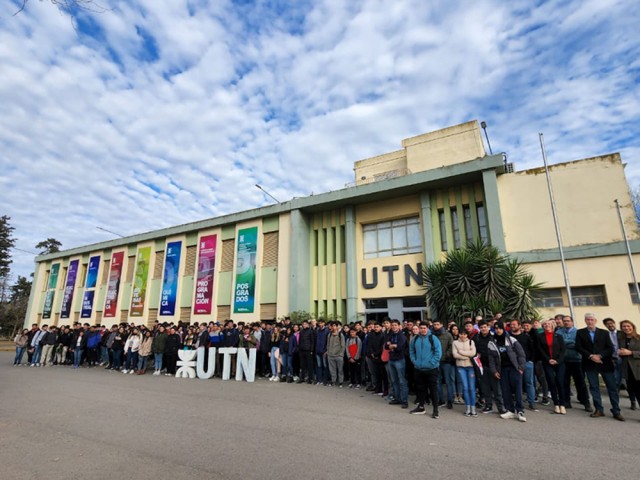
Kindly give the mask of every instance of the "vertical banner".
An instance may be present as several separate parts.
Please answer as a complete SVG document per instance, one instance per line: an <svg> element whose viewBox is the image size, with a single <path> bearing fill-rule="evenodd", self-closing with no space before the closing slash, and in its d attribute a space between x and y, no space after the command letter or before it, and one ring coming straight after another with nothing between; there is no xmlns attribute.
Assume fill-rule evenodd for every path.
<svg viewBox="0 0 640 480"><path fill-rule="evenodd" d="M213 289L217 238L217 235L201 236L199 254L196 287L194 314L210 314L212 310Z"/></svg>
<svg viewBox="0 0 640 480"><path fill-rule="evenodd" d="M252 227L238 231L238 244L236 262L236 278L234 294L234 313L253 313L254 309L254 304L256 269L257 241L258 227Z"/></svg>
<svg viewBox="0 0 640 480"><path fill-rule="evenodd" d="M122 269L124 256L124 251L113 253L111 260L104 311L104 317L115 317L116 313L119 290Z"/></svg>
<svg viewBox="0 0 640 480"><path fill-rule="evenodd" d="M95 292L94 290L84 291L84 295L82 305L81 318L90 318L92 314L92 309Z"/></svg>
<svg viewBox="0 0 640 480"><path fill-rule="evenodd" d="M165 259L165 263L160 310L160 315L168 315L173 316L175 313L175 308L178 283L182 241L177 241L167 244L167 253Z"/></svg>
<svg viewBox="0 0 640 480"><path fill-rule="evenodd" d="M96 288L100 261L100 255L94 256L90 258L88 268L85 289Z"/></svg>
<svg viewBox="0 0 640 480"><path fill-rule="evenodd" d="M51 318L51 314L52 310L54 297L59 273L60 265L59 263L52 265L50 272L49 281L47 286L48 290L46 294L43 312L42 318L47 319Z"/></svg>
<svg viewBox="0 0 640 480"><path fill-rule="evenodd" d="M133 317L139 317L143 315L147 286L151 249L151 247L145 247L138 250L131 303L129 315Z"/></svg>
<svg viewBox="0 0 640 480"><path fill-rule="evenodd" d="M70 317L72 303L75 286L79 263L79 260L74 260L70 262L68 270L66 283L62 302L61 313L60 317L65 319Z"/></svg>

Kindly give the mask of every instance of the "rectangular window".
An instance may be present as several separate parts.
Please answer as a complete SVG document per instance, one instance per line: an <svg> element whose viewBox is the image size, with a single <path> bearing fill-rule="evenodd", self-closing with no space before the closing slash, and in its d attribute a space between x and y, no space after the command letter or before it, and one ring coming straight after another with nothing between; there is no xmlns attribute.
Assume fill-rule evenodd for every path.
<svg viewBox="0 0 640 480"><path fill-rule="evenodd" d="M441 251L447 251L447 245L446 226L445 215L444 210L438 210L439 224L441 243Z"/></svg>
<svg viewBox="0 0 640 480"><path fill-rule="evenodd" d="M403 304L403 308L411 308L426 307L426 297L406 297L402 299Z"/></svg>
<svg viewBox="0 0 640 480"><path fill-rule="evenodd" d="M388 307L387 299L366 299L365 301L364 299L365 305L365 309L369 310L370 309L387 309Z"/></svg>
<svg viewBox="0 0 640 480"><path fill-rule="evenodd" d="M372 224L363 225L364 249L364 259L377 258L415 253L420 253L422 250L422 241L420 231L419 217L413 217L402 219Z"/></svg>
<svg viewBox="0 0 640 480"><path fill-rule="evenodd" d="M454 245L456 249L462 248L460 233L460 227L458 219L458 213L456 208L451 208L451 215L453 232L454 240Z"/></svg>
<svg viewBox="0 0 640 480"><path fill-rule="evenodd" d="M639 301L636 290L634 287L633 283L629 283L628 285L631 298L633 304L638 304L640 303L640 299ZM640 284L638 284L639 285L640 287Z"/></svg>
<svg viewBox="0 0 640 480"><path fill-rule="evenodd" d="M463 211L465 230L466 240L467 244L473 243L473 234L472 221L471 210L468 204L463 206Z"/></svg>
<svg viewBox="0 0 640 480"><path fill-rule="evenodd" d="M546 308L557 307L561 307L566 306L565 301L563 297L563 288L546 288L546 289L542 289L535 293L534 300L534 305L537 307Z"/></svg>
<svg viewBox="0 0 640 480"><path fill-rule="evenodd" d="M571 290L574 306L607 306L608 304L604 285L598 285L594 286L571 287Z"/></svg>
<svg viewBox="0 0 640 480"><path fill-rule="evenodd" d="M483 204L479 203L476 206L477 211L478 223L479 228L480 238L483 243L488 244L487 224L485 210Z"/></svg>

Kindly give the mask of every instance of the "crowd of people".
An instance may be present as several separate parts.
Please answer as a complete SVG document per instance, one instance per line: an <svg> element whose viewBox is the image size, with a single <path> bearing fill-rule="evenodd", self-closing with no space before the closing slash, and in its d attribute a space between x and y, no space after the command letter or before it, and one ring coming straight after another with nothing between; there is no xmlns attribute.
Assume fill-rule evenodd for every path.
<svg viewBox="0 0 640 480"><path fill-rule="evenodd" d="M392 320L357 322L346 325L334 321L312 320L296 324L286 317L283 322L237 323L232 321L188 324L156 323L151 327L124 323L110 327L76 323L72 326L33 326L15 336L16 352L14 366L21 366L26 351L30 367L70 366L75 369L103 367L110 371L142 375L153 367L153 375L175 376L178 350L205 347L233 347L257 350L256 375L274 382L303 383L342 388L364 389L403 409L409 409L410 395L416 395L410 414L425 414L430 405L432 418L439 418L440 408L453 409L455 404L464 405L464 415L470 417L497 411L501 418L526 422L525 410L536 411L540 405L552 408L555 414L562 415L579 403L593 418L605 416L600 389L600 377L605 384L613 418L622 422L619 391L626 388L630 401L629 409L635 410L640 396L640 337L633 322L622 320L617 331L615 321L610 318L603 320L605 329L598 328L595 315L585 314L586 327L577 329L571 316L560 314L543 322L513 319L508 321L500 315L486 320L478 317L445 324L440 320L417 322ZM215 374L221 377L222 361L217 361Z"/></svg>

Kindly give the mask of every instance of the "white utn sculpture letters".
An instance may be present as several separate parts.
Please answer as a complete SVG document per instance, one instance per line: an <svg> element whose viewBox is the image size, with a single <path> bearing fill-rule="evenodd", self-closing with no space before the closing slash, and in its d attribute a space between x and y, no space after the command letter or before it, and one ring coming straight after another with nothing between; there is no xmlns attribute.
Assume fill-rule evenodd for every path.
<svg viewBox="0 0 640 480"><path fill-rule="evenodd" d="M207 370L204 369L205 357L205 347L199 347L197 350L197 370L196 370L198 378L203 379L209 379L213 377L215 373L216 361L216 356L217 356L215 347L210 347L208 350L208 355Z"/></svg>
<svg viewBox="0 0 640 480"><path fill-rule="evenodd" d="M242 381L244 372L247 382L254 382L255 378L256 350L255 348L248 349L249 353L247 357L247 349L239 348L237 353L236 376L236 381Z"/></svg>
<svg viewBox="0 0 640 480"><path fill-rule="evenodd" d="M179 350L178 353L179 360L177 362L178 369L175 375L176 378L196 378L196 370L192 367L196 367L196 363L195 359L197 352L194 350Z"/></svg>
<svg viewBox="0 0 640 480"><path fill-rule="evenodd" d="M224 348L220 348L219 351L223 356L223 361L222 380L230 380L231 360L231 355L237 353L238 349L234 347L226 347Z"/></svg>

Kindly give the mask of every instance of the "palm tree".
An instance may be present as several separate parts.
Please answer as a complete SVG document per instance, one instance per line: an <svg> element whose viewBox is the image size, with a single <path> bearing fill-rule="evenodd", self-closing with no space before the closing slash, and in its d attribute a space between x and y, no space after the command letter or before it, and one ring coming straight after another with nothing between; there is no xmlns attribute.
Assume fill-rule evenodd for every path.
<svg viewBox="0 0 640 480"><path fill-rule="evenodd" d="M533 296L541 287L520 261L502 253L496 248L478 241L465 248L448 252L444 260L427 265L423 271L423 284L426 290L427 301L439 318L444 320L453 319L457 320L478 315L486 317L501 313L506 317L522 319L531 319L539 316L533 302Z"/></svg>

